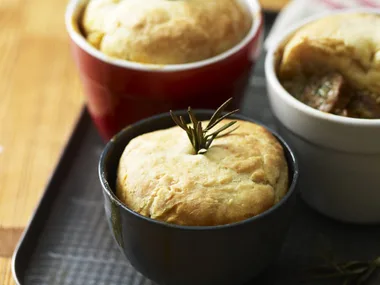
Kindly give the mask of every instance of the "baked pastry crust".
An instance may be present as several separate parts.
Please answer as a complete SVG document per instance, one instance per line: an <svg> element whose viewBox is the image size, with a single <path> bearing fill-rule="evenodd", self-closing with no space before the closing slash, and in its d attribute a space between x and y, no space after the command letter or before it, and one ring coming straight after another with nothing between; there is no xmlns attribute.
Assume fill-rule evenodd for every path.
<svg viewBox="0 0 380 285"><path fill-rule="evenodd" d="M251 17L244 7L239 4L237 0L179 0L175 1L163 0L90 0L84 11L82 22L83 29L88 42L105 54L113 57L136 62L152 64L180 64L198 61L213 57L237 45L247 34L252 24Z"/></svg>
<svg viewBox="0 0 380 285"><path fill-rule="evenodd" d="M282 60L280 60L278 73L281 80L286 80L299 76L317 74L325 74L330 71L336 71L342 74L350 83L350 84L358 89L365 89L380 95L380 16L375 14L358 13L331 15L315 21L306 25L294 33L283 48Z"/></svg>
<svg viewBox="0 0 380 285"><path fill-rule="evenodd" d="M238 121L239 128L229 135L215 139L207 153L202 155L195 155L186 133L178 126L145 134L135 138L127 145L120 160L117 174L116 193L119 199L131 209L150 218L180 225L195 226L207 226L227 224L243 220L261 213L275 205L286 193L288 189L288 168L282 147L275 137L266 129L250 122ZM224 120L221 124L226 123L231 120Z"/></svg>

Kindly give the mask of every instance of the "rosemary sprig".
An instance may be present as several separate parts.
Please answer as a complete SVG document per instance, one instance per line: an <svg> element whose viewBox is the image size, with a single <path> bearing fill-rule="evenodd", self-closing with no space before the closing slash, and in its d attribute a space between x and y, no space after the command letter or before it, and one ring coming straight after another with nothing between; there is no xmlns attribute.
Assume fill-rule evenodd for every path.
<svg viewBox="0 0 380 285"><path fill-rule="evenodd" d="M333 259L327 259L326 264L317 267L312 270L317 274L311 277L311 279L333 279L338 278L342 280L342 285L361 285L368 284L367 282L369 281L375 271L380 268L380 256L372 260L366 261L350 261L338 263Z"/></svg>
<svg viewBox="0 0 380 285"><path fill-rule="evenodd" d="M319 257L324 261L322 265L307 269L302 272L300 276L300 280L302 284L307 284L312 280L318 280L318 285L323 285L322 280L334 280L338 282L340 281L342 285L371 285L370 281L376 271L380 269L380 256L370 260L358 261L354 260L350 260L342 262L338 262L338 258L334 252L331 242L326 236L320 234L317 239L319 246Z"/></svg>
<svg viewBox="0 0 380 285"><path fill-rule="evenodd" d="M189 139L194 149L197 154L202 154L206 153L215 138L224 136L236 130L238 126L226 132L221 133L237 123L237 121L232 121L226 124L220 128L210 133L207 133L213 128L224 119L235 113L239 111L238 109L235 110L222 115L223 112L231 101L232 99L231 97L219 107L212 116L204 130L202 126L202 122L197 119L192 111L191 107L188 107L188 113L192 126L186 123L182 116L177 116L170 110L171 117L176 124L186 132Z"/></svg>

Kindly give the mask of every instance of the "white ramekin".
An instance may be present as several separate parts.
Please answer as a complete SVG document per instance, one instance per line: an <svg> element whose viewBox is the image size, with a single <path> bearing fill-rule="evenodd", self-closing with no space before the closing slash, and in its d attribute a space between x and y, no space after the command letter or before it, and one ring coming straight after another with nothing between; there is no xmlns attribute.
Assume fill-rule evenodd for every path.
<svg viewBox="0 0 380 285"><path fill-rule="evenodd" d="M380 119L360 119L350 118L324 113L308 106L297 100L283 88L277 77L275 69L275 55L278 48L291 34L305 24L330 14L361 12L380 14L380 10L370 9L347 9L323 14L309 18L291 28L268 49L265 66L268 94L271 107L278 122L279 130L284 138L293 146L300 163L300 183L301 195L307 204L321 213L338 220L346 222L365 224L380 223Z"/></svg>

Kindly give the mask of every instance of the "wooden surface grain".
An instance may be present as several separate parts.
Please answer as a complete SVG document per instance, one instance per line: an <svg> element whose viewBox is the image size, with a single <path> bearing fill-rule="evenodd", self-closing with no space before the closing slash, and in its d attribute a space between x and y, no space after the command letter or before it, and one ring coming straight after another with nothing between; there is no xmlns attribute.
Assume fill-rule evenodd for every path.
<svg viewBox="0 0 380 285"><path fill-rule="evenodd" d="M71 58L63 17L67 0L0 0L0 149L0 284L14 284L11 272L11 255L23 230L27 224L50 176L59 158L60 153L70 134L83 103L80 84L77 71ZM261 0L264 8L272 10L279 10L289 0Z"/></svg>
<svg viewBox="0 0 380 285"><path fill-rule="evenodd" d="M260 0L262 7L266 10L276 12L280 11L286 4L290 2L290 0Z"/></svg>
<svg viewBox="0 0 380 285"><path fill-rule="evenodd" d="M11 272L11 254L38 201L62 149L70 134L83 102L78 75L71 59L67 36L64 26L63 17L66 1L34 0L0 0L0 148L0 284L14 284Z"/></svg>

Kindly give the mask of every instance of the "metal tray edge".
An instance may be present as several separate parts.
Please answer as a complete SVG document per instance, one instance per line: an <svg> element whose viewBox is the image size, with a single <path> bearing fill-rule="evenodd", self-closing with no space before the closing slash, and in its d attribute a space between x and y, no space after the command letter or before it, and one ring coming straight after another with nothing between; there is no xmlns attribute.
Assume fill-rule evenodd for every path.
<svg viewBox="0 0 380 285"><path fill-rule="evenodd" d="M79 144L81 139L81 132L91 121L86 106L82 106L77 119L70 136L62 150L59 156L59 158L41 196L41 197L32 214L17 244L12 256L12 262L11 267L13 278L17 285L22 285L22 276L20 276L18 265L20 258L25 258L25 256L21 256L25 246L26 241L31 234L34 240L38 240L41 231L35 231L37 232L34 236L30 233L36 226L38 220L39 220L38 216L42 215L47 210L49 213L52 202L47 200L54 200L57 192L52 191L54 184L58 183L61 179L62 174L60 173L66 168L67 158L70 153L75 150L75 146ZM41 228L45 225L43 224L37 226ZM29 263L25 259L22 262ZM31 258L30 254L27 258Z"/></svg>

